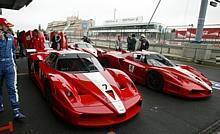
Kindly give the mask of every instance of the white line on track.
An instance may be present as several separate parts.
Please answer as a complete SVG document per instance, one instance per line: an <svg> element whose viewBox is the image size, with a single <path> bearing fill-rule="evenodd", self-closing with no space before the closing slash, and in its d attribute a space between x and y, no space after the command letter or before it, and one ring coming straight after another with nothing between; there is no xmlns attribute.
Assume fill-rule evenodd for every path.
<svg viewBox="0 0 220 134"><path fill-rule="evenodd" d="M211 81L213 85L212 86L213 90L214 89L220 90L220 82L212 81Z"/></svg>

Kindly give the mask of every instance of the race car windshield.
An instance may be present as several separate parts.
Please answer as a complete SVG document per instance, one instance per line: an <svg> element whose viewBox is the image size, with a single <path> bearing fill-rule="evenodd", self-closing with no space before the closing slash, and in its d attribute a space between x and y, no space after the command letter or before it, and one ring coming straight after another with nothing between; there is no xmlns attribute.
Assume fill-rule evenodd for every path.
<svg viewBox="0 0 220 134"><path fill-rule="evenodd" d="M149 54L151 55L146 55L145 59L147 60L145 60L147 64L155 66L173 66L171 67L175 66L177 66L165 57L163 55L155 54Z"/></svg>
<svg viewBox="0 0 220 134"><path fill-rule="evenodd" d="M57 70L62 71L77 73L93 72L97 72L103 70L102 66L100 64L97 60L97 59L93 57L84 56L80 57L79 54L77 57L69 58L62 58L58 60L57 66Z"/></svg>

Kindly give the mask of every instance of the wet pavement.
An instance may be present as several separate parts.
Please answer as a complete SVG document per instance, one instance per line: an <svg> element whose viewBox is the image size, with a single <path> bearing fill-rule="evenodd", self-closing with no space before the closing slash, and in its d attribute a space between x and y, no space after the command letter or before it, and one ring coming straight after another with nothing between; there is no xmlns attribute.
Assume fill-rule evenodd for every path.
<svg viewBox="0 0 220 134"><path fill-rule="evenodd" d="M0 126L6 125L10 121L12 121L15 129L13 133L18 134L79 134L88 134L104 134L113 131L118 134L142 134L146 133L151 134L185 134L208 133L212 133L209 131L204 131L211 126L220 119L220 90L213 89L213 96L207 99L199 100L188 100L157 92L150 90L143 86L137 84L137 86L143 97L143 104L141 112L137 116L130 120L121 124L104 128L87 128L76 126L72 126L64 122L51 111L47 104L45 100L42 96L40 92L32 81L27 74L27 70L26 59L18 59L18 86L20 97L21 104L21 108L27 117L27 119L22 122L13 121L13 119L13 115L12 115L5 86L3 87L4 93L4 99L5 111L2 113L0 113ZM191 65L195 67L206 75L207 75L210 80L215 81L220 81L220 68L211 67L189 63L183 63ZM220 129L216 128L214 131L217 133Z"/></svg>

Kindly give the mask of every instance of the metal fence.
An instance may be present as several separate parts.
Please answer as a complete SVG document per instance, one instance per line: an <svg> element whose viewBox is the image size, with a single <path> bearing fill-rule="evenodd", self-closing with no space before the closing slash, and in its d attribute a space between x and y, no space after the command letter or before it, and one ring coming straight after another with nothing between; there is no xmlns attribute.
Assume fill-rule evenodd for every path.
<svg viewBox="0 0 220 134"><path fill-rule="evenodd" d="M167 41L166 43L160 42L160 43L152 41L151 40L149 50L152 51L158 52L172 59L173 58L178 58L178 60L181 59L185 61L188 61L201 63L205 61L210 62L212 62L214 65L216 62L216 57L219 57L220 55L220 45L218 44L211 44L206 47L198 45L188 45L183 43L171 41ZM105 49L110 50L116 49L115 48L115 40L114 40L110 38L109 40L102 38L101 39L95 38L91 38L94 46ZM80 41L81 37L71 37L73 38L68 38L68 40L69 42ZM123 42L123 49L126 50L127 50L127 43L124 39ZM137 41L136 48L138 44L138 42Z"/></svg>

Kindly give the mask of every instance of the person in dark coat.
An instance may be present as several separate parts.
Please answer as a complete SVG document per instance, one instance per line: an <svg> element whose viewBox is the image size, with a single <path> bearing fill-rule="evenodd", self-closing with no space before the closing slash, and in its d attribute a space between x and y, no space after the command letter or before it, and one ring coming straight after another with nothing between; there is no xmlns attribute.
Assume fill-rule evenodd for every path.
<svg viewBox="0 0 220 134"><path fill-rule="evenodd" d="M54 36L53 38L52 36L52 43L51 48L53 48L55 50L60 50L61 48L61 37L57 32Z"/></svg>
<svg viewBox="0 0 220 134"><path fill-rule="evenodd" d="M127 50L130 51L131 51L131 37L132 36L128 35L127 40Z"/></svg>
<svg viewBox="0 0 220 134"><path fill-rule="evenodd" d="M26 56L24 54L24 41L25 31L21 31L20 33L19 31L17 38L18 36L18 39L19 49L20 47L19 51L19 55L22 57Z"/></svg>
<svg viewBox="0 0 220 134"><path fill-rule="evenodd" d="M136 43L137 41L135 37L135 34L132 34L132 37L130 41L131 47L130 46L130 51L135 51Z"/></svg>
<svg viewBox="0 0 220 134"><path fill-rule="evenodd" d="M81 40L84 42L88 43L92 43L91 39L86 36L83 36L83 38Z"/></svg>
<svg viewBox="0 0 220 134"><path fill-rule="evenodd" d="M148 50L149 46L149 43L146 39L144 34L141 34L141 38L139 39L140 43L140 46L139 51L146 50Z"/></svg>

